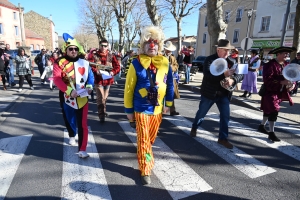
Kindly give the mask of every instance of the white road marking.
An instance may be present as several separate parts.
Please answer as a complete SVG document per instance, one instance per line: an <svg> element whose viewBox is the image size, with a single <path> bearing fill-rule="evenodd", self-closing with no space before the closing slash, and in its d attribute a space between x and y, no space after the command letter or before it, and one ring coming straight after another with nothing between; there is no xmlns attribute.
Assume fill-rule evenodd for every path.
<svg viewBox="0 0 300 200"><path fill-rule="evenodd" d="M13 96L9 97L0 97L0 101L11 101L15 100L20 96Z"/></svg>
<svg viewBox="0 0 300 200"><path fill-rule="evenodd" d="M233 130L246 136L248 136L257 141L265 145L278 150L283 153L299 161L300 161L300 148L281 140L280 142L274 142L274 143L269 140L267 135L259 132L251 128L237 122L231 121L229 123L229 127L233 129ZM215 121L219 121L219 115L215 113L212 113L207 115L207 117Z"/></svg>
<svg viewBox="0 0 300 200"><path fill-rule="evenodd" d="M226 148L222 146L217 143L218 137L207 131L198 126L197 135L194 139L215 153L237 169L246 175L251 178L255 178L276 172L273 168L267 166L263 163L254 158L250 155L235 147L231 150ZM192 122L188 121L188 120L181 116L172 116L174 117L165 116L164 119L166 119L176 126L185 133L189 135L192 126Z"/></svg>
<svg viewBox="0 0 300 200"><path fill-rule="evenodd" d="M26 135L7 138L1 139L0 142L0 171L1 169L0 178L0 200L4 199L13 179L14 176L24 155L25 152L32 137L32 134L28 135Z"/></svg>
<svg viewBox="0 0 300 200"><path fill-rule="evenodd" d="M82 200L83 199L112 199L107 183L100 159L98 154L93 136L89 126L89 131L87 153L91 156L85 159L79 158L77 154L78 150L78 146L71 146L68 144L69 138L67 130L64 131L64 142L63 157L64 161L63 163L62 186L62 191L61 195L62 199Z"/></svg>
<svg viewBox="0 0 300 200"><path fill-rule="evenodd" d="M155 161L155 166L153 171L162 183L173 199L179 199L183 198L203 192L207 191L213 188L207 183L192 169L175 153L160 139L156 137L156 140L153 146L153 150ZM129 122L124 121L119 123L126 134L136 147L136 134L135 129L130 127Z"/></svg>
<svg viewBox="0 0 300 200"><path fill-rule="evenodd" d="M287 124L279 122L276 122L275 126L277 127L275 128L279 128L294 134L300 137L300 133L299 129L300 129L299 125L293 125L296 127L291 127ZM234 113L257 121L261 121L263 117L262 113L261 115L259 115L243 110L233 110L235 111L231 111Z"/></svg>

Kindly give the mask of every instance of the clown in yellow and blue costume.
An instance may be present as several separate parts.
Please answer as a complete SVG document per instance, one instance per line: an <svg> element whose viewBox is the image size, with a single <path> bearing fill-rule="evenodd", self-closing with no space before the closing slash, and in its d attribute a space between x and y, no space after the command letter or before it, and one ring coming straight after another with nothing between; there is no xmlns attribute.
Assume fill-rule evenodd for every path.
<svg viewBox="0 0 300 200"><path fill-rule="evenodd" d="M65 43L63 44L62 51L65 55L59 59L54 63L53 70L53 77L55 85L59 88L59 98L63 116L68 133L70 138L68 143L71 145L76 145L75 137L76 133L76 127L78 130L78 157L85 158L89 156L86 152L86 150L88 139L88 128L87 124L88 104L88 96L92 91L93 86L94 82L94 76L89 65L89 62L79 57L84 53L82 46L73 38L68 34L64 32L63 36Z"/></svg>
<svg viewBox="0 0 300 200"><path fill-rule="evenodd" d="M158 53L162 51L164 42L164 35L161 29L155 26L148 26L143 29L141 33L140 45L141 45L139 53L136 59L134 59L130 65L126 79L124 95L124 101L125 111L129 120L129 121L136 120L137 144L137 152L139 169L141 173L141 178L142 184L151 184L150 174L154 164L154 159L152 149L152 145L156 138L158 130L162 120L162 112L169 112L169 107L172 107L173 97L173 80L172 71L167 58Z"/></svg>

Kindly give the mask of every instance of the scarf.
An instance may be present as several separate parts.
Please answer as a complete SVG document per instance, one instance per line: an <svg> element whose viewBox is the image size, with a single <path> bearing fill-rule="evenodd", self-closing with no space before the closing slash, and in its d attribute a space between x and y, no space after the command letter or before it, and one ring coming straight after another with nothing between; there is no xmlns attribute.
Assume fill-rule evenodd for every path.
<svg viewBox="0 0 300 200"><path fill-rule="evenodd" d="M250 63L251 63L256 59L260 57L257 55L255 56L250 59Z"/></svg>

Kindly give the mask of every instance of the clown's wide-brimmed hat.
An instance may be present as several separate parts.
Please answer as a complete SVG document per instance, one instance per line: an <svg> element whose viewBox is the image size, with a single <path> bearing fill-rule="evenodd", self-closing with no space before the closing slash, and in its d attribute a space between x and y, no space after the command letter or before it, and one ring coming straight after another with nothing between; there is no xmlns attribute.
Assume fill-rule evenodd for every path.
<svg viewBox="0 0 300 200"><path fill-rule="evenodd" d="M225 39L221 39L219 40L217 45L214 45L218 48L229 49L235 49L235 47L231 45L229 40Z"/></svg>
<svg viewBox="0 0 300 200"><path fill-rule="evenodd" d="M281 46L282 47L275 48L271 50L268 54L275 54L279 53L286 52L290 53L297 50L295 47L291 47Z"/></svg>
<svg viewBox="0 0 300 200"><path fill-rule="evenodd" d="M63 38L65 42L62 47L62 49L61 49L63 53L66 53L67 48L70 46L75 46L79 48L79 54L85 54L83 47L78 43L80 42L76 42L78 41L67 33L63 33Z"/></svg>

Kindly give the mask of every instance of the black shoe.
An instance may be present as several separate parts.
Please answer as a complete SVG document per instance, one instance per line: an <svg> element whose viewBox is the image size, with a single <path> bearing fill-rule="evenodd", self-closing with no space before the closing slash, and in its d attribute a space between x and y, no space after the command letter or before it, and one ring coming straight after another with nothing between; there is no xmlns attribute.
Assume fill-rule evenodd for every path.
<svg viewBox="0 0 300 200"><path fill-rule="evenodd" d="M151 180L150 175L145 175L147 176L141 176L141 181L143 185L150 184L151 182Z"/></svg>
<svg viewBox="0 0 300 200"><path fill-rule="evenodd" d="M50 91L53 91L53 88L50 88Z"/></svg>
<svg viewBox="0 0 300 200"><path fill-rule="evenodd" d="M269 137L267 138L273 141L273 142L277 142L282 141L278 138L277 137L274 132L269 132Z"/></svg>
<svg viewBox="0 0 300 200"><path fill-rule="evenodd" d="M265 134L269 134L267 130L266 130L264 125L260 124L258 128L258 131Z"/></svg>
<svg viewBox="0 0 300 200"><path fill-rule="evenodd" d="M289 96L293 96L292 97L297 95L297 93L294 93Z"/></svg>
<svg viewBox="0 0 300 200"><path fill-rule="evenodd" d="M135 129L136 127L136 122L130 122L130 126Z"/></svg>
<svg viewBox="0 0 300 200"><path fill-rule="evenodd" d="M192 128L190 134L191 137L196 137L197 131L197 129L196 128Z"/></svg>
<svg viewBox="0 0 300 200"><path fill-rule="evenodd" d="M175 112L172 112L171 111L170 116L179 115L179 112L173 111Z"/></svg>
<svg viewBox="0 0 300 200"><path fill-rule="evenodd" d="M12 87L16 85L14 82L12 83L11 84Z"/></svg>
<svg viewBox="0 0 300 200"><path fill-rule="evenodd" d="M250 95L246 96L247 99L251 99L252 97L252 95Z"/></svg>

